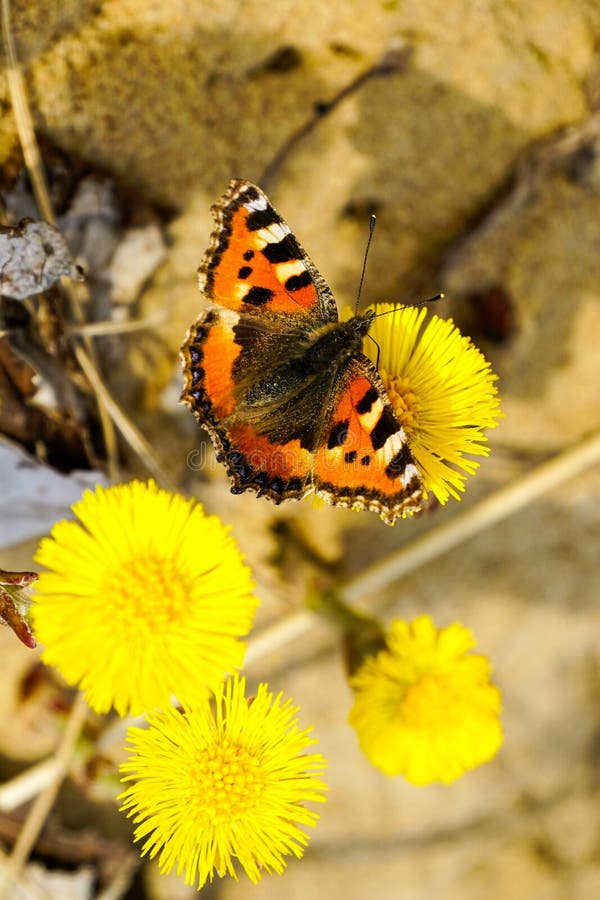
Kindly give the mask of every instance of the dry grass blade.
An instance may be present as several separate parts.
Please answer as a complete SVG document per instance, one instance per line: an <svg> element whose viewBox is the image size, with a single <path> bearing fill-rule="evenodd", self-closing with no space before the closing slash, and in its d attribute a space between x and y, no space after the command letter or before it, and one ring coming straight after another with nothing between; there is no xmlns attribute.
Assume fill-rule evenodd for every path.
<svg viewBox="0 0 600 900"><path fill-rule="evenodd" d="M172 492L177 492L177 487L166 473L156 457L150 445L136 427L122 411L107 389L94 366L82 347L75 347L75 354L81 368L91 385L97 397L100 398L109 415L122 436L147 469L161 486Z"/></svg>
<svg viewBox="0 0 600 900"><path fill-rule="evenodd" d="M166 318L164 310L157 310L156 312L143 318L137 319L131 319L122 322L110 321L101 321L74 325L69 328L70 334L89 336L120 335L144 330L163 324Z"/></svg>
<svg viewBox="0 0 600 900"><path fill-rule="evenodd" d="M10 22L10 0L2 0L1 5L3 38L6 56L6 74L17 128L25 161L30 177L40 214L49 224L56 225L53 211L46 186L29 106L21 73L18 65L15 45Z"/></svg>
<svg viewBox="0 0 600 900"><path fill-rule="evenodd" d="M5 879L0 890L0 900L7 900L24 867L52 806L61 783L68 771L73 752L85 721L88 708L82 694L78 694L72 707L66 729L54 758L56 765L52 777L33 803L5 868Z"/></svg>

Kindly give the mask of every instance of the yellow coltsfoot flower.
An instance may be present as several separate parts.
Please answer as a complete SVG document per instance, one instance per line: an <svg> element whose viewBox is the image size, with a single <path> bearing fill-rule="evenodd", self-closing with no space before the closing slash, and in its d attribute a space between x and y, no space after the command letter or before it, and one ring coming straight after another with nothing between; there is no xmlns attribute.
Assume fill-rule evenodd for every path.
<svg viewBox="0 0 600 900"><path fill-rule="evenodd" d="M42 540L35 559L50 570L40 575L31 612L36 636L45 647L42 659L59 670L68 683L81 687L91 707L102 714L113 706L120 715L137 714L151 707L168 705L173 692L180 702L196 702L243 662L245 646L240 639L250 629L257 604L249 570L228 531L216 516L207 516L196 502L163 490L152 483L135 482L86 492L72 508L80 522L62 521L53 527L50 537Z"/></svg>
<svg viewBox="0 0 600 900"><path fill-rule="evenodd" d="M424 307L400 307L383 303L373 307L378 313L369 332L376 342L364 341L364 352L375 362L380 347L379 372L395 412L406 432L410 448L421 472L425 489L432 492L442 505L451 497L459 499L467 476L477 470L479 463L469 456L486 456L489 452L485 430L496 426L501 415L495 382L496 378L483 355L468 338L462 336L451 320L445 320L433 315L423 329Z"/></svg>
<svg viewBox="0 0 600 900"><path fill-rule="evenodd" d="M135 840L144 840L142 855L157 856L160 871L184 873L186 883L200 888L216 875L238 877L235 861L255 884L265 873L284 871L288 855L302 856L309 837L299 826L314 826L319 816L304 807L306 801L323 802L326 785L319 779L327 763L322 756L305 752L315 741L306 730L298 730L295 707L279 695L275 699L265 683L259 685L255 698L245 698L245 680L233 677L217 689L213 704L207 701L193 709L157 711L150 715L148 729L131 728L128 733L131 755L122 768L124 782L130 782L121 797L124 809L136 824Z"/></svg>
<svg viewBox="0 0 600 900"><path fill-rule="evenodd" d="M437 781L448 783L493 757L503 742L499 718L501 703L500 692L490 681L490 664L484 656L469 653L475 642L470 631L457 623L438 630L429 617L423 616L409 623L398 620L392 623L386 649L367 659L350 681L356 695L349 719L357 734L361 748L370 761L387 775L402 775L410 782L421 785Z"/></svg>

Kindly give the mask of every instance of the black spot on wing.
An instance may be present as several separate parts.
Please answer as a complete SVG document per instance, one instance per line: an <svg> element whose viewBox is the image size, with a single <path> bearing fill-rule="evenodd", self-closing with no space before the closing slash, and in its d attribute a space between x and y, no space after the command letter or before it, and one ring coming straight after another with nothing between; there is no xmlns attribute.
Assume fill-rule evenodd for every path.
<svg viewBox="0 0 600 900"><path fill-rule="evenodd" d="M257 231L271 226L282 221L278 214L270 205L266 209L252 210L248 215L246 220L247 228L251 231Z"/></svg>
<svg viewBox="0 0 600 900"><path fill-rule="evenodd" d="M389 437L397 432L399 426L390 406L384 406L380 417L377 423L372 430L370 434L370 438L374 451L383 447Z"/></svg>
<svg viewBox="0 0 600 900"><path fill-rule="evenodd" d="M356 449L348 452L347 451L344 455L344 462L348 464L354 463L357 457L357 453Z"/></svg>
<svg viewBox="0 0 600 900"><path fill-rule="evenodd" d="M355 406L356 411L361 415L369 412L373 404L378 398L379 395L377 391L374 387L370 387L359 402Z"/></svg>
<svg viewBox="0 0 600 900"><path fill-rule="evenodd" d="M244 266L239 269L238 274L238 278L244 280L251 275L253 270L250 266Z"/></svg>
<svg viewBox="0 0 600 900"><path fill-rule="evenodd" d="M255 306L261 306L266 304L272 299L274 295L272 290L262 287L252 286L243 298L243 302Z"/></svg>
<svg viewBox="0 0 600 900"><path fill-rule="evenodd" d="M255 254L254 250L250 249L249 249L244 252L243 256L244 260L249 261L253 258Z"/></svg>
<svg viewBox="0 0 600 900"><path fill-rule="evenodd" d="M331 450L336 447L342 446L346 441L348 434L349 420L341 420L334 424L329 434L327 447Z"/></svg>
<svg viewBox="0 0 600 900"><path fill-rule="evenodd" d="M284 492L285 486L283 480L279 476L275 476L268 484L268 488L272 491L281 496Z"/></svg>
<svg viewBox="0 0 600 900"><path fill-rule="evenodd" d="M412 479L407 484L404 489L405 495L409 496L418 492L421 490L421 482L418 476L414 475Z"/></svg>
<svg viewBox="0 0 600 900"><path fill-rule="evenodd" d="M242 201L246 203L250 201L256 200L260 197L260 193L258 188L254 185L250 183L246 183L243 187L243 189L237 196L241 196Z"/></svg>
<svg viewBox="0 0 600 900"><path fill-rule="evenodd" d="M386 476L393 480L403 474L407 466L414 462L413 458L407 443L405 443L389 462L385 469Z"/></svg>
<svg viewBox="0 0 600 900"><path fill-rule="evenodd" d="M251 467L248 463L244 454L238 451L231 451L225 455L225 462L228 470L228 474L236 476L243 483L249 480L253 475L253 471ZM234 492L232 487L232 493Z"/></svg>
<svg viewBox="0 0 600 900"><path fill-rule="evenodd" d="M264 257L270 262L275 264L297 260L302 258L302 253L296 240L291 234L287 234L286 236L276 243L268 243L261 251Z"/></svg>
<svg viewBox="0 0 600 900"><path fill-rule="evenodd" d="M360 459L360 463L361 465L366 466L370 465L371 460L371 456L367 455L365 455Z"/></svg>
<svg viewBox="0 0 600 900"><path fill-rule="evenodd" d="M306 270L298 275L292 275L286 280L284 286L288 291L293 292L309 286L313 283L310 273Z"/></svg>

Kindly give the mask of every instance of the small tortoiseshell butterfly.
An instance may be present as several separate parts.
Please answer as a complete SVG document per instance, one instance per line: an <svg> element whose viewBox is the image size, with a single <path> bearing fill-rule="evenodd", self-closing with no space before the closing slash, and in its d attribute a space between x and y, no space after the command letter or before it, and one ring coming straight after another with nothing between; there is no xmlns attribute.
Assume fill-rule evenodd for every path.
<svg viewBox="0 0 600 900"><path fill-rule="evenodd" d="M199 287L216 305L202 312L189 331L182 351L186 383L182 398L211 437L219 461L224 462L235 494L251 490L276 502L300 498L312 491L333 505L376 511L388 525L402 514L419 510L422 502L422 480L401 425L395 415L376 368L360 350L375 315L372 311L340 323L334 298L325 281L262 191L247 181L233 180L221 201L213 209L217 225L199 271Z"/></svg>

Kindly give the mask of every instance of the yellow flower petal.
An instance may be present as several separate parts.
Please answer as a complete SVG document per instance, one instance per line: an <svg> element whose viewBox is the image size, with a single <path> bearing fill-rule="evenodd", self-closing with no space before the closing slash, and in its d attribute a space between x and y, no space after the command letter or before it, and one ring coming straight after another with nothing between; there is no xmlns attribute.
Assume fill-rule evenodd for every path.
<svg viewBox="0 0 600 900"><path fill-rule="evenodd" d="M69 683L79 685L93 709L104 713L113 706L122 715L168 704L173 692L181 702L195 702L243 662L244 644L238 639L249 631L258 600L252 596L251 575L231 537L216 515L208 517L195 502L160 489L153 483L134 482L86 493L72 508L80 522L60 521L41 543L35 560L50 570L39 575L32 613L36 636L45 646L43 661L55 666Z"/></svg>
<svg viewBox="0 0 600 900"><path fill-rule="evenodd" d="M383 382L393 407L407 434L409 445L423 477L424 485L443 505L451 496L459 500L465 484L465 476L476 471L480 463L468 457L488 455L489 449L484 429L495 428L501 415L495 382L496 378L484 357L468 338L462 336L451 321L432 316L424 329L422 324L427 310L423 307L396 307L392 304L378 304L375 308L377 315L369 332L378 345L366 339L364 349L373 362L377 361L377 345L381 350L378 365Z"/></svg>
<svg viewBox="0 0 600 900"><path fill-rule="evenodd" d="M149 717L149 729L131 728L128 734L131 756L121 768L124 782L131 782L121 796L123 808L136 824L135 840L145 840L141 854L158 855L159 868L164 873L176 868L188 884L201 887L216 875L238 877L235 860L255 884L265 872L283 872L289 854L301 858L309 837L298 825L314 826L319 816L303 806L306 801L323 802L326 786L319 778L327 764L321 755L304 753L315 741L306 730L298 730L295 707L279 695L275 699L265 683L260 685L252 701L245 698L245 680L234 677L217 689L214 705L206 702L193 709L157 711Z"/></svg>
<svg viewBox="0 0 600 900"><path fill-rule="evenodd" d="M429 617L423 616L410 623L398 620L392 623L386 649L366 661L351 681L356 700L348 718L357 733L361 749L374 765L390 776L401 774L413 784L425 784L435 781L450 782L494 756L503 742L499 717L501 700L499 690L490 683L490 667L487 658L469 652L474 644L472 633L458 622L438 631Z"/></svg>

